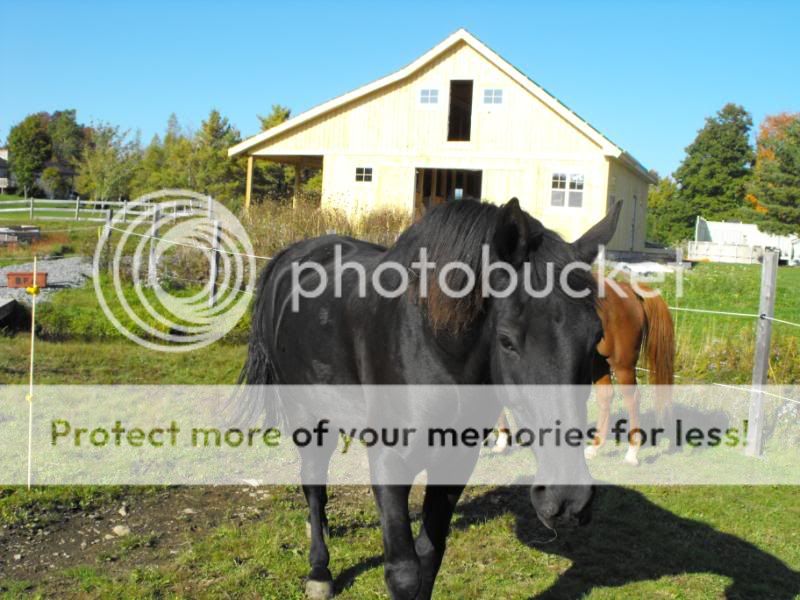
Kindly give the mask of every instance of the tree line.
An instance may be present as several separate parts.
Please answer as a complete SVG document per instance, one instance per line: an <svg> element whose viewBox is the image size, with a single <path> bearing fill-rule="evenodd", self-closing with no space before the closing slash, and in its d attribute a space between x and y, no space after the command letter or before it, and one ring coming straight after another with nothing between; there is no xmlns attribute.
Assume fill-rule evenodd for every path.
<svg viewBox="0 0 800 600"><path fill-rule="evenodd" d="M244 196L246 158L229 159L226 151L241 140L241 134L218 110L212 109L195 132L181 126L176 115L171 115L163 135L155 135L146 146L141 143L140 136L108 123L80 124L74 109L51 112L42 112L29 115L11 128L8 138L9 164L18 192L26 196L40 194L60 198L76 193L85 198L100 201L120 198L131 199L161 188L184 188L208 194L221 201L236 202ZM265 161L256 161L253 175L253 194L256 199L281 199L291 194L294 183L294 168ZM290 109L274 104L269 114L260 117L262 131L280 124L290 117ZM318 191L321 177L307 174L302 185L310 193Z"/></svg>
<svg viewBox="0 0 800 600"><path fill-rule="evenodd" d="M683 161L671 177L659 178L657 185L651 187L648 199L648 239L668 244L694 238L695 217L700 216L710 220L755 223L764 231L780 234L800 233L800 113L784 113L767 116L760 125L754 146L751 140L753 124L751 115L741 106L728 103L713 116L708 118L694 140L686 149Z"/></svg>

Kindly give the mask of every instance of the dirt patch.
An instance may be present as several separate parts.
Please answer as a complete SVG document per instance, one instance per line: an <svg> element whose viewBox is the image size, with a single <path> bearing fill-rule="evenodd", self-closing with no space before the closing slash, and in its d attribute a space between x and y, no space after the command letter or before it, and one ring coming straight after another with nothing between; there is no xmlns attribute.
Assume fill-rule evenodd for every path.
<svg viewBox="0 0 800 600"><path fill-rule="evenodd" d="M55 515L44 513L32 516L23 523L0 528L0 576L18 580L40 581L71 567L88 564L104 565L107 572L122 571L136 564L158 565L173 558L200 536L223 523L243 522L259 517L273 496L269 488L231 487L182 487L148 491L134 489L111 502L93 510L72 509Z"/></svg>

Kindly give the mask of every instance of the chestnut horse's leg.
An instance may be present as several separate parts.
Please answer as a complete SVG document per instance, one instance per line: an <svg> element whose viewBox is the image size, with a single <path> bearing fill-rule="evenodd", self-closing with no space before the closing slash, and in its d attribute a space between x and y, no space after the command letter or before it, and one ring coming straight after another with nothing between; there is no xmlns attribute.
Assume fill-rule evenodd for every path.
<svg viewBox="0 0 800 600"><path fill-rule="evenodd" d="M636 467L639 463L637 456L642 441L639 417L639 407L640 401L636 381L635 367L630 367L615 369L615 374L618 382L622 388L623 400L628 413L630 422L629 437L629 446L623 461Z"/></svg>
<svg viewBox="0 0 800 600"><path fill-rule="evenodd" d="M498 433L496 442L491 451L495 453L502 453L507 449L511 441L510 426L506 414L505 409L502 409L497 423L497 427Z"/></svg>
<svg viewBox="0 0 800 600"><path fill-rule="evenodd" d="M611 404L614 393L613 384L611 378L609 365L606 358L600 354L596 354L594 360L592 374L593 381L595 386L599 410L597 425L597 431L592 444L585 448L584 454L587 459L594 458L597 454L600 447L605 441L608 432Z"/></svg>

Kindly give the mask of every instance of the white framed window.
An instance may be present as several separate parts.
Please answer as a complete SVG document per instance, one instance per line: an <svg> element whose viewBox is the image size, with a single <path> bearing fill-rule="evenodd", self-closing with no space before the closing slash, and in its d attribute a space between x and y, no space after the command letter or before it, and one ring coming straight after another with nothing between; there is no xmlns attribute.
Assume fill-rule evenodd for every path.
<svg viewBox="0 0 800 600"><path fill-rule="evenodd" d="M562 207L565 205L567 175L564 173L553 173L551 187L551 206Z"/></svg>
<svg viewBox="0 0 800 600"><path fill-rule="evenodd" d="M581 174L571 174L569 178L568 206L576 208L582 207L583 203L584 181L584 176Z"/></svg>
<svg viewBox="0 0 800 600"><path fill-rule="evenodd" d="M503 104L503 90L498 88L488 88L484 90L483 103L488 105L491 104Z"/></svg>
<svg viewBox="0 0 800 600"><path fill-rule="evenodd" d="M439 90L434 88L425 88L420 90L420 95L419 100L420 104L430 105L434 105L438 104L439 94Z"/></svg>
<svg viewBox="0 0 800 600"><path fill-rule="evenodd" d="M373 169L370 167L356 167L356 173L355 178L356 182L371 182L373 178Z"/></svg>
<svg viewBox="0 0 800 600"><path fill-rule="evenodd" d="M579 208L583 206L584 180L583 174L575 173L556 172L552 174L551 187L551 200L550 205L554 207L562 207Z"/></svg>

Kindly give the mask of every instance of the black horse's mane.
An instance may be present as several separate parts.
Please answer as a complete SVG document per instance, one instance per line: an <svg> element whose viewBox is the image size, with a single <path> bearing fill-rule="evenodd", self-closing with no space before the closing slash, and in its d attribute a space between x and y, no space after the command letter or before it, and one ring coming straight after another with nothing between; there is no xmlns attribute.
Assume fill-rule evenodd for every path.
<svg viewBox="0 0 800 600"><path fill-rule="evenodd" d="M481 293L482 263L482 249L484 245L492 245L501 222L502 206L471 200L463 200L439 205L427 212L424 217L404 232L387 252L386 259L400 262L413 273L418 274L413 265L420 257L421 248L426 250L428 260L437 266L429 272L427 296L422 299L413 285L412 290L426 308L429 322L435 329L458 333L474 321L483 309L485 301ZM583 298L574 298L566 294L558 284L559 275L566 265L579 259L573 246L526 214L532 229L541 233L531 244L531 251L528 256L533 289L542 290L547 280L548 263L552 263L555 280L554 292L573 302L585 302L594 305L596 298L596 283L588 272L579 269L570 271L568 281L574 290L589 289L591 293ZM463 263L477 276L473 292L461 298L454 298L444 293L438 284L441 266L455 262ZM461 290L467 283L467 277L461 269L453 269L447 274L446 281L451 290Z"/></svg>

